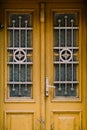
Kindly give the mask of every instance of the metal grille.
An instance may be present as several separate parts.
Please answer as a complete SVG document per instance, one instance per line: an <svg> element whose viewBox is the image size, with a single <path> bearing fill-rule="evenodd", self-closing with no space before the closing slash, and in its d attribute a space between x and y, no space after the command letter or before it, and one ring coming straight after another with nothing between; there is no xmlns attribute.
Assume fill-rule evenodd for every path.
<svg viewBox="0 0 87 130"><path fill-rule="evenodd" d="M8 41L8 45L7 49L8 53L8 63L7 61L8 69L8 80L9 96L12 97L31 97L32 81L32 64L33 66L32 53L33 50L32 45L32 29L33 31L32 24L32 14L11 14L10 13L9 18L10 23L9 21L10 26L6 29L8 29L8 37L9 37Z"/></svg>
<svg viewBox="0 0 87 130"><path fill-rule="evenodd" d="M78 38L79 27L78 24L78 13L54 13L54 28L53 26L54 32L54 65L54 85L56 86L55 89L55 96L73 96L75 97L79 95L77 95L78 85L79 83L77 74L78 70L79 63L78 54L79 50L78 41L79 43Z"/></svg>

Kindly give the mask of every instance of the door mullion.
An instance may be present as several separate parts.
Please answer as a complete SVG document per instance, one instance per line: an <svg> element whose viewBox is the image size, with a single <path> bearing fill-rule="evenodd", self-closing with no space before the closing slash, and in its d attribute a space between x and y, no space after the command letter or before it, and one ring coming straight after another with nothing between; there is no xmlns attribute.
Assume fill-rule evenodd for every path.
<svg viewBox="0 0 87 130"><path fill-rule="evenodd" d="M45 5L46 4L42 3L40 5L40 21L41 29L40 27L41 31L40 29L41 33L41 105L40 103L41 109L41 130L45 130L45 93L44 95L45 89Z"/></svg>

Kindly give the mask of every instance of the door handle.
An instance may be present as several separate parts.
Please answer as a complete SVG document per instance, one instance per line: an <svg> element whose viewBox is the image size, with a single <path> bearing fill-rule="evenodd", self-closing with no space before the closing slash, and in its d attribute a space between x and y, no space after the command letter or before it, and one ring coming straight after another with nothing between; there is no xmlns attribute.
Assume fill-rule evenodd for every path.
<svg viewBox="0 0 87 130"><path fill-rule="evenodd" d="M49 85L48 77L46 77L46 96L49 96L49 88L55 88L55 86Z"/></svg>

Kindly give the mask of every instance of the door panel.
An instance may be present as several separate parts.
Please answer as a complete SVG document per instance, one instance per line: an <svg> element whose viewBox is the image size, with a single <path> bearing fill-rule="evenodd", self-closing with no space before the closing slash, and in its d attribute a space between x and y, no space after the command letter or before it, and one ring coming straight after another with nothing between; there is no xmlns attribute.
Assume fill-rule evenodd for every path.
<svg viewBox="0 0 87 130"><path fill-rule="evenodd" d="M46 72L46 122L46 129L57 130L74 130L83 129L84 126L85 128L85 115L84 117L85 110L83 106L85 99L83 99L84 92L83 87L83 83L84 81L82 80L84 76L84 68L81 67L83 66L82 59L83 51L82 40L83 42L82 32L84 27L84 23L82 26L82 15L83 15L82 11L80 7L75 8L73 5L70 9L70 7L63 7L63 5L59 6L58 6L54 4L50 4L47 6L46 13L46 17L47 15L46 22ZM49 31L51 33L48 33L48 29ZM84 44L85 46L85 41Z"/></svg>
<svg viewBox="0 0 87 130"><path fill-rule="evenodd" d="M36 3L35 5L31 4L28 9L18 9L20 8L12 9L5 9L4 12L4 18L5 30L4 34L5 38L5 41L3 41L3 54L5 57L3 60L3 65L5 70L3 74L4 75L3 82L3 92L4 92L2 100L3 102L3 107L4 115L2 118L4 121L3 128L1 129L16 130L14 129L19 130L19 129L24 130L29 130L40 129L40 39L39 35L40 35L39 29L40 31L40 26L38 26L39 20L39 7Z"/></svg>
<svg viewBox="0 0 87 130"><path fill-rule="evenodd" d="M76 4L72 4L47 3L33 3L23 4L23 3L18 6L15 4L11 8L11 5L5 5L3 4L1 13L4 14L3 19L5 27L0 33L1 37L1 43L0 48L1 52L1 65L0 72L2 73L3 77L0 78L1 84L1 91L2 91L0 100L1 104L1 130L5 129L8 130L63 130L79 130L83 129L86 130L86 114L85 110L86 106L86 40L85 17L84 6Z"/></svg>
<svg viewBox="0 0 87 130"><path fill-rule="evenodd" d="M69 129L72 130L76 130L74 129L78 130L81 129L81 111L69 111L71 110L67 111L63 110L65 111L52 111L53 124L54 125L50 127L52 127L56 130L58 129L61 130L65 129L65 130Z"/></svg>
<svg viewBox="0 0 87 130"><path fill-rule="evenodd" d="M12 112L8 111L10 112L6 112L6 123L8 130L13 130L17 129L18 130L18 129L25 130L23 129L29 130L29 129L33 130L35 128L34 117L34 115L35 117L34 112L25 112L27 111L23 112Z"/></svg>

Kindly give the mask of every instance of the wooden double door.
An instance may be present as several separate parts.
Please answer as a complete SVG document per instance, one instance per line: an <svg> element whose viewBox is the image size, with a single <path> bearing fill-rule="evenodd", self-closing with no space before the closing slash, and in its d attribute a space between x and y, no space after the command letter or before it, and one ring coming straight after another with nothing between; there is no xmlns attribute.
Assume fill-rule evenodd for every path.
<svg viewBox="0 0 87 130"><path fill-rule="evenodd" d="M4 4L1 11L4 27L0 32L0 67L0 74L1 72L0 81L0 92L1 90L0 99L0 116L0 130L87 130L86 123L86 97L87 99L86 84L86 20L84 8L82 5L71 4L43 3L38 4L35 3L23 4L22 3L18 5L10 5Z"/></svg>

